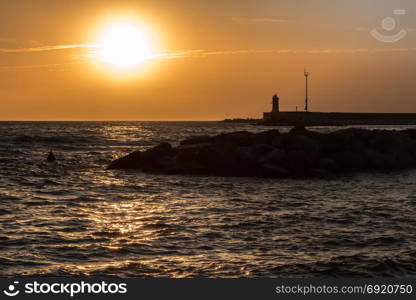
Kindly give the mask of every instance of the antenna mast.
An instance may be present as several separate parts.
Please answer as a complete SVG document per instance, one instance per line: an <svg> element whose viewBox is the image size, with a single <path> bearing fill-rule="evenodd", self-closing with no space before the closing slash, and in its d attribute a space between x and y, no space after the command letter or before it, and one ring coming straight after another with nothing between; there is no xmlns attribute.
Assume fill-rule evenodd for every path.
<svg viewBox="0 0 416 300"><path fill-rule="evenodd" d="M309 72L306 71L306 67L304 70L305 81L306 85L306 91L305 106L305 111L308 112L308 80Z"/></svg>

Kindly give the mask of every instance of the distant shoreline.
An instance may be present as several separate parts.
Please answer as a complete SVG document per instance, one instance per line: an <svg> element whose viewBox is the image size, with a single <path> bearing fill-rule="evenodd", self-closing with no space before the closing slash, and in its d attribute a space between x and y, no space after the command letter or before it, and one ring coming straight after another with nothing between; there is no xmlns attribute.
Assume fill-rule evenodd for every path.
<svg viewBox="0 0 416 300"><path fill-rule="evenodd" d="M152 123L163 122L168 123L189 122L198 122L215 123L224 122L220 120L0 120L0 123L10 123L14 122L16 123L20 122L22 123L26 122L29 123L33 123L40 122L47 123L68 122L66 123L75 122L128 122L147 122Z"/></svg>
<svg viewBox="0 0 416 300"><path fill-rule="evenodd" d="M264 113L264 119L248 119L237 118L224 120L223 122L230 123L250 123L254 125L285 126L339 126L360 125L364 126L373 125L416 125L416 113L371 113L327 112L311 112L279 111L274 111L270 113Z"/></svg>
<svg viewBox="0 0 416 300"><path fill-rule="evenodd" d="M257 125L264 120L260 119L250 118L234 118L232 119L225 119L219 122L226 123L247 123Z"/></svg>

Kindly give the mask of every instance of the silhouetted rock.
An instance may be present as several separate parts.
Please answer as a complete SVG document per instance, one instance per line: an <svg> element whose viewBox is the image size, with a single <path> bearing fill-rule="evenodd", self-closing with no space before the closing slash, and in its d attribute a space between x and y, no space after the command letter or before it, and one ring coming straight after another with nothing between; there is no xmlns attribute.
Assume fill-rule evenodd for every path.
<svg viewBox="0 0 416 300"><path fill-rule="evenodd" d="M253 147L246 146L236 147L235 153L237 158L238 159L246 164L255 165L257 162L257 157Z"/></svg>
<svg viewBox="0 0 416 300"><path fill-rule="evenodd" d="M223 134L214 137L215 144L216 143L220 143L234 144L240 146L251 145L255 143L257 135L253 133L245 131L238 131L240 132L235 132Z"/></svg>
<svg viewBox="0 0 416 300"><path fill-rule="evenodd" d="M142 153L138 150L137 150L123 157L117 159L112 162L108 167L108 169L139 169L142 167L141 162Z"/></svg>
<svg viewBox="0 0 416 300"><path fill-rule="evenodd" d="M280 166L284 164L286 158L286 154L285 150L278 148L274 148L274 149L261 157L260 160L261 163L276 165L278 165Z"/></svg>
<svg viewBox="0 0 416 300"><path fill-rule="evenodd" d="M211 175L238 176L238 174L244 170L244 167L238 159L235 152L236 146L232 143L223 142L225 143L216 143L212 146L201 149L196 160L203 165L206 170L206 174Z"/></svg>
<svg viewBox="0 0 416 300"><path fill-rule="evenodd" d="M365 156L361 153L355 151L345 150L346 151L337 152L331 155L330 158L334 160L336 164L341 168L338 169L342 172L349 172L365 170L369 167L369 162L367 161Z"/></svg>
<svg viewBox="0 0 416 300"><path fill-rule="evenodd" d="M400 131L404 134L408 135L410 138L415 139L416 139L416 129L408 129Z"/></svg>
<svg viewBox="0 0 416 300"><path fill-rule="evenodd" d="M319 160L317 165L320 170L325 170L329 172L335 172L339 171L340 167L338 165L334 160L330 158L324 157Z"/></svg>
<svg viewBox="0 0 416 300"><path fill-rule="evenodd" d="M120 158L112 162L108 167L110 169L140 169L148 171L163 169L163 160L167 157L172 157L176 152L169 143L163 143L159 145L148 150L144 152L136 151L126 156Z"/></svg>
<svg viewBox="0 0 416 300"><path fill-rule="evenodd" d="M46 160L49 162L54 162L56 159L54 154L52 151L50 152L49 153Z"/></svg>
<svg viewBox="0 0 416 300"><path fill-rule="evenodd" d="M108 168L113 169L135 169L147 172L155 172L169 174L193 174L227 176L248 176L281 178L286 177L329 177L347 172L389 170L395 170L416 167L416 130L391 131L383 130L369 130L357 128L348 128L325 134L308 130L303 127L296 127L287 133L281 133L277 130L271 130L259 133L254 133L243 131L222 134L215 136L204 136L192 137L181 142L179 146L174 148L169 143L163 143L144 152L137 151L113 161Z"/></svg>
<svg viewBox="0 0 416 300"><path fill-rule="evenodd" d="M210 143L213 141L213 137L206 135L202 135L204 136L194 136L180 142L181 145L196 144L206 143Z"/></svg>
<svg viewBox="0 0 416 300"><path fill-rule="evenodd" d="M290 130L290 132L289 133L293 135L307 135L309 131L303 126L302 125L298 125L294 127Z"/></svg>
<svg viewBox="0 0 416 300"><path fill-rule="evenodd" d="M271 144L275 146L281 143L281 135L279 131L277 130L269 130L257 134L255 137L256 137L256 143L263 144Z"/></svg>
<svg viewBox="0 0 416 300"><path fill-rule="evenodd" d="M177 159L185 161L194 160L198 159L198 156L202 149L209 147L213 145L212 143L197 143L195 144L182 144L176 148L177 154Z"/></svg>
<svg viewBox="0 0 416 300"><path fill-rule="evenodd" d="M257 175L259 176L257 177L270 178L282 178L291 176L291 173L286 169L282 167L278 167L278 166L271 164L262 164Z"/></svg>

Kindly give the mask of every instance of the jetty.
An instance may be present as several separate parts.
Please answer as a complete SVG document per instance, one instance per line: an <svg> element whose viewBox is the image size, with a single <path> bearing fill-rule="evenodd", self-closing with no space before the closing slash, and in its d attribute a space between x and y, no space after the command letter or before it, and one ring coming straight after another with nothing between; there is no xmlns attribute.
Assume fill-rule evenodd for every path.
<svg viewBox="0 0 416 300"><path fill-rule="evenodd" d="M314 112L309 110L309 81L308 81L310 73L305 70L304 74L305 78L305 103L304 110L300 111L280 111L280 99L276 93L272 98L272 108L271 112L263 112L263 119L256 123L258 124L266 125L289 126L294 126L298 125L309 126L336 126L359 125L416 125L416 113L386 113L334 112Z"/></svg>
<svg viewBox="0 0 416 300"><path fill-rule="evenodd" d="M278 111L274 111L270 112L265 112L262 119L256 124L283 126L294 126L298 125L309 126L336 126L359 125L416 125L416 113L356 113L334 112L314 112Z"/></svg>
<svg viewBox="0 0 416 300"><path fill-rule="evenodd" d="M120 169L135 170L152 173L169 174L196 174L206 176L242 176L280 178L290 177L329 177L352 172L364 172L387 171L416 168L416 129L396 130L371 130L355 128L343 129L328 133L322 133L308 130L303 127L298 126L293 128L290 132L282 133L275 129L258 133L243 131L227 133L214 136L195 136L181 141L179 146L175 147L168 143L163 143L145 151L136 151L115 160L109 165L107 169Z"/></svg>

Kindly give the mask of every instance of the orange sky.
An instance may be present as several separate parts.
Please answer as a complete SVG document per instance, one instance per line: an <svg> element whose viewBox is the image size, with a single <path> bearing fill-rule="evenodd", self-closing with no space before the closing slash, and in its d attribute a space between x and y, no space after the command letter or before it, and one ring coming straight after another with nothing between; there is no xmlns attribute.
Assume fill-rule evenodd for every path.
<svg viewBox="0 0 416 300"><path fill-rule="evenodd" d="M416 3L411 0L394 1L384 0L268 0L210 1L194 0L112 1L0 0L0 120L218 120L230 117L261 117L263 111L270 110L272 94L276 92L281 96L281 109L294 110L296 106L303 107L304 95L303 69L305 64L310 72L310 111L337 111L416 112L414 80L416 76ZM150 36L156 57L127 72L102 64L93 54L98 50L90 45L98 45L108 25L125 20L133 21ZM404 28L407 32L406 38L395 43L385 43L375 40L368 32L375 28L385 35L392 35ZM389 33L381 28L381 19L391 16L397 21L397 27ZM406 9L406 15L393 15L393 9Z"/></svg>

